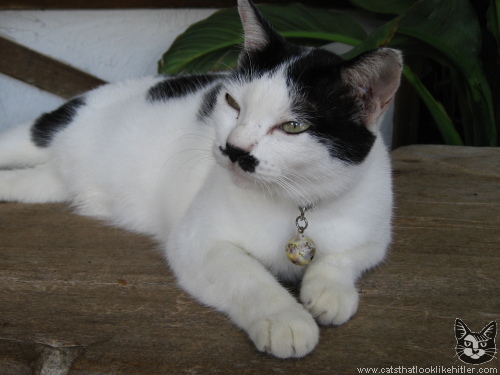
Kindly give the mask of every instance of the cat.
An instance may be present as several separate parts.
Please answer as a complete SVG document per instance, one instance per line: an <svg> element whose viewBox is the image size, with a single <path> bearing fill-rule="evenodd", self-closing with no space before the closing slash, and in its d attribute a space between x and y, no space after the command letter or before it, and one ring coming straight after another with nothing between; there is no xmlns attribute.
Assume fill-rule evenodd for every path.
<svg viewBox="0 0 500 375"><path fill-rule="evenodd" d="M401 52L387 48L374 49L346 62L327 50L293 45L275 32L250 0L237 1L245 37L236 68L228 72L146 78L106 85L77 97L32 122L7 129L0 137L0 200L31 203L68 202L79 212L121 227L153 236L160 244L180 286L202 303L222 312L249 335L257 349L280 358L301 357L311 352L319 342L319 325L342 325L357 311L359 297L355 284L363 272L382 262L391 239L392 189L390 157L379 132L380 120L398 88L402 66ZM300 232L316 244L316 255L309 265L297 265L289 261L285 250L289 240ZM294 297L282 284L301 281L300 296Z"/></svg>
<svg viewBox="0 0 500 375"><path fill-rule="evenodd" d="M479 365L490 361L495 358L496 350L495 338L497 329L496 322L493 321L486 325L481 332L472 332L462 320L457 318L455 322L455 334L457 342L455 349L458 356L461 361L468 364Z"/></svg>

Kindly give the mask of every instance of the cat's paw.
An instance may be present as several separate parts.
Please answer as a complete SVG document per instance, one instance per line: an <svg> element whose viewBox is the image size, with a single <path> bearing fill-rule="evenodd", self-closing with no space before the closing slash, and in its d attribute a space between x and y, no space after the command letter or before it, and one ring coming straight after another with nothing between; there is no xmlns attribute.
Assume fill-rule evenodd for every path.
<svg viewBox="0 0 500 375"><path fill-rule="evenodd" d="M328 285L320 278L313 278L304 283L301 289L300 298L303 304L317 320L320 324L327 325L339 325L345 323L354 315L357 310L359 299L358 293L354 286L336 285Z"/></svg>
<svg viewBox="0 0 500 375"><path fill-rule="evenodd" d="M317 344L319 339L319 329L313 317L305 310L301 308L283 312L279 314L258 320L251 328L248 333L258 350L269 353L279 358L302 357L311 352Z"/></svg>

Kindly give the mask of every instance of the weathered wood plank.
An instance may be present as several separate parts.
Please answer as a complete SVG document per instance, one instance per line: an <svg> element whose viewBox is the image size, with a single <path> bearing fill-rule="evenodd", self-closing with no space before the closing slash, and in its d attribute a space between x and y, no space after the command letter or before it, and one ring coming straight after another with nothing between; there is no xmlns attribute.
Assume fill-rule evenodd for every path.
<svg viewBox="0 0 500 375"><path fill-rule="evenodd" d="M389 257L383 265L365 276L359 284L361 299L358 314L344 326L322 328L320 344L311 355L301 360L278 360L257 352L246 337L220 314L200 305L176 287L175 280L154 244L147 238L107 226L97 221L74 215L62 205L46 205L0 204L0 374L28 374L44 353L74 349L78 354L68 374L259 374L357 374L360 367L435 366L465 366L455 357L454 318L461 318L472 328L478 330L491 321L500 319L499 255L500 149L460 148L441 146L411 146L394 151L395 188L397 203L394 224L394 241ZM482 367L497 367L496 359Z"/></svg>
<svg viewBox="0 0 500 375"><path fill-rule="evenodd" d="M64 98L70 98L105 83L105 81L80 70L7 39L0 36L0 72L39 88Z"/></svg>

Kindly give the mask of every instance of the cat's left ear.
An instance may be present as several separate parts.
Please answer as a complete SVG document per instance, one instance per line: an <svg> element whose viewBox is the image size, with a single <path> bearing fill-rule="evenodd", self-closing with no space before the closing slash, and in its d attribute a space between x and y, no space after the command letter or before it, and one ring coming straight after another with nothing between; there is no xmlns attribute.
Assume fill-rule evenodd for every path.
<svg viewBox="0 0 500 375"><path fill-rule="evenodd" d="M261 51L275 43L283 43L284 39L279 34L275 32L271 25L266 21L255 5L251 0L238 0L238 10L244 30L244 49L251 52L256 52Z"/></svg>
<svg viewBox="0 0 500 375"><path fill-rule="evenodd" d="M394 97L399 86L403 64L402 55L400 51L388 48L380 48L363 54L352 60L345 63L341 72L341 76L344 83L352 88L353 95L361 101L363 121L368 128L372 130L377 130L379 123L379 119L388 107Z"/></svg>

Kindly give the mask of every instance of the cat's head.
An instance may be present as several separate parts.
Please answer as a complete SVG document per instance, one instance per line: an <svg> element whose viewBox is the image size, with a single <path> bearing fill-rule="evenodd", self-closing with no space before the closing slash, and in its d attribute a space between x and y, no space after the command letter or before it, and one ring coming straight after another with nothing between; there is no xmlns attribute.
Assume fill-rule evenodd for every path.
<svg viewBox="0 0 500 375"><path fill-rule="evenodd" d="M369 154L378 135L380 118L393 98L399 85L402 63L401 53L385 48L366 53L350 61L344 61L333 53L321 49L295 46L276 33L251 1L239 0L238 7L244 30L244 46L239 58L238 65L219 92L214 116L217 131L214 151L218 162L230 170L236 184L250 188L255 187L293 199L296 203L304 205L345 191L356 177L357 171Z"/></svg>
<svg viewBox="0 0 500 375"><path fill-rule="evenodd" d="M455 326L455 333L457 344L455 349L458 356L463 362L470 364L483 364L493 359L496 353L496 348L495 339L497 327L496 326L496 322L491 322L480 332L472 332L461 319L456 319Z"/></svg>

